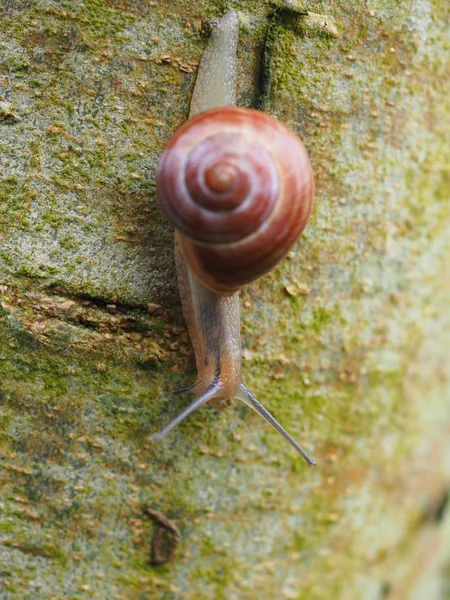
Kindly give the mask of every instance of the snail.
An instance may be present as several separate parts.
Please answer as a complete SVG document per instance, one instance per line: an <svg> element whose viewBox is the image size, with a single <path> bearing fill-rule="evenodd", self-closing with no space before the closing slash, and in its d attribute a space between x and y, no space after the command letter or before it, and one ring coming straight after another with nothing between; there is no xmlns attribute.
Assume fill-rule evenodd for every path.
<svg viewBox="0 0 450 600"><path fill-rule="evenodd" d="M311 209L314 185L312 171L306 150L299 138L273 117L253 109L236 107L238 14L232 9L222 19L212 33L201 60L191 104L190 118L172 137L160 159L156 175L157 194L166 215L175 227L175 258L183 313L194 350L198 375L196 383L177 392L192 391L198 395L193 402L160 432L153 436L157 441L161 439L195 409L210 400L236 398L250 406L284 437L310 466L316 464L242 383L241 368L239 289L268 271L288 253L306 225Z"/></svg>

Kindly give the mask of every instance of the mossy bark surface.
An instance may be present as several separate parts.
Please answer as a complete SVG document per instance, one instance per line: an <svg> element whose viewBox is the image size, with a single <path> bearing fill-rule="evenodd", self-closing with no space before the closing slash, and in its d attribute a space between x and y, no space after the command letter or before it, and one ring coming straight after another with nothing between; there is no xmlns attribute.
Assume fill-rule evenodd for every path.
<svg viewBox="0 0 450 600"><path fill-rule="evenodd" d="M450 168L450 6L439 0L344 0L290 3L159 0L2 0L0 8L0 599L299 599L442 599L450 597L450 519L445 511L450 483ZM316 178L316 202L309 226L290 256L273 272L242 291L245 383L317 460L318 466L311 470L259 417L234 401L230 407L203 407L158 445L149 439L190 401L169 391L194 381L194 365L177 295L171 230L157 203L154 184L155 166L166 141L188 113L195 72L206 39L200 35L202 21L220 17L228 6L240 10L239 105L258 103L257 83L262 67L271 84L264 106L300 135L309 149ZM172 559L162 566L151 565L156 543L172 547L145 509L158 510L175 523L181 535ZM305 11L329 16L340 37L316 17L305 20ZM264 46L271 60L261 60Z"/></svg>

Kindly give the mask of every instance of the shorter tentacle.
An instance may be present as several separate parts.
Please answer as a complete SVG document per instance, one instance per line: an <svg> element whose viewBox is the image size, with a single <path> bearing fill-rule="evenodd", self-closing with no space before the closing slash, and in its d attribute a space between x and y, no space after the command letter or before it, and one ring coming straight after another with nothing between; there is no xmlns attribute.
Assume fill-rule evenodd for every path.
<svg viewBox="0 0 450 600"><path fill-rule="evenodd" d="M253 395L243 383L241 383L239 393L237 397L253 409L283 437L287 440L290 445L299 453L309 466L315 466L315 462L291 436L287 432L269 412Z"/></svg>
<svg viewBox="0 0 450 600"><path fill-rule="evenodd" d="M185 387L172 390L172 395L179 395L190 391L194 391L198 384L195 381L195 383Z"/></svg>
<svg viewBox="0 0 450 600"><path fill-rule="evenodd" d="M155 441L159 441L165 437L170 431L190 414L203 404L216 396L220 390L221 385L219 379L214 379L205 391L204 393L197 398L183 411L174 419L160 432L151 436Z"/></svg>

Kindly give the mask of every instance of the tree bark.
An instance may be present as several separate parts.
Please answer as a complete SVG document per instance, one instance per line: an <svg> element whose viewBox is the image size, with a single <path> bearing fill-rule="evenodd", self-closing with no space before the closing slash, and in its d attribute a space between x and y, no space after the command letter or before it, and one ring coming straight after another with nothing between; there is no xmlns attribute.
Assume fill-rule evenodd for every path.
<svg viewBox="0 0 450 600"><path fill-rule="evenodd" d="M259 417L240 405L202 408L181 424L164 443L156 444L149 438L190 402L169 392L194 381L194 363L177 295L171 230L155 199L154 169L165 142L186 118L207 22L223 14L224 2L121 0L3 0L0 8L0 599L113 599L372 599L449 598L450 520L446 512L450 483L450 309L450 169L450 6L438 1L337 0L303 8L327 12L331 19L292 12L295 2L228 2L240 10L239 105L257 104L260 72L266 81L265 107L299 134L309 149L316 178L316 199L311 221L299 244L276 270L242 291L245 383L318 461L311 470Z"/></svg>

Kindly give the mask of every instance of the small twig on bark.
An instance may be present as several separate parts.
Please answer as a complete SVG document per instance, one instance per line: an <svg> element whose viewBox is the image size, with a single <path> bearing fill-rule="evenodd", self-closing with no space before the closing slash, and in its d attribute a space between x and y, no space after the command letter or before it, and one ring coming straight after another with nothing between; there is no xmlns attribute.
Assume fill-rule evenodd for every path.
<svg viewBox="0 0 450 600"><path fill-rule="evenodd" d="M180 533L174 521L170 520L162 512L149 508L145 508L145 513L158 523L158 528L153 538L152 545L152 563L155 565L162 565L172 560L176 549L181 538Z"/></svg>

